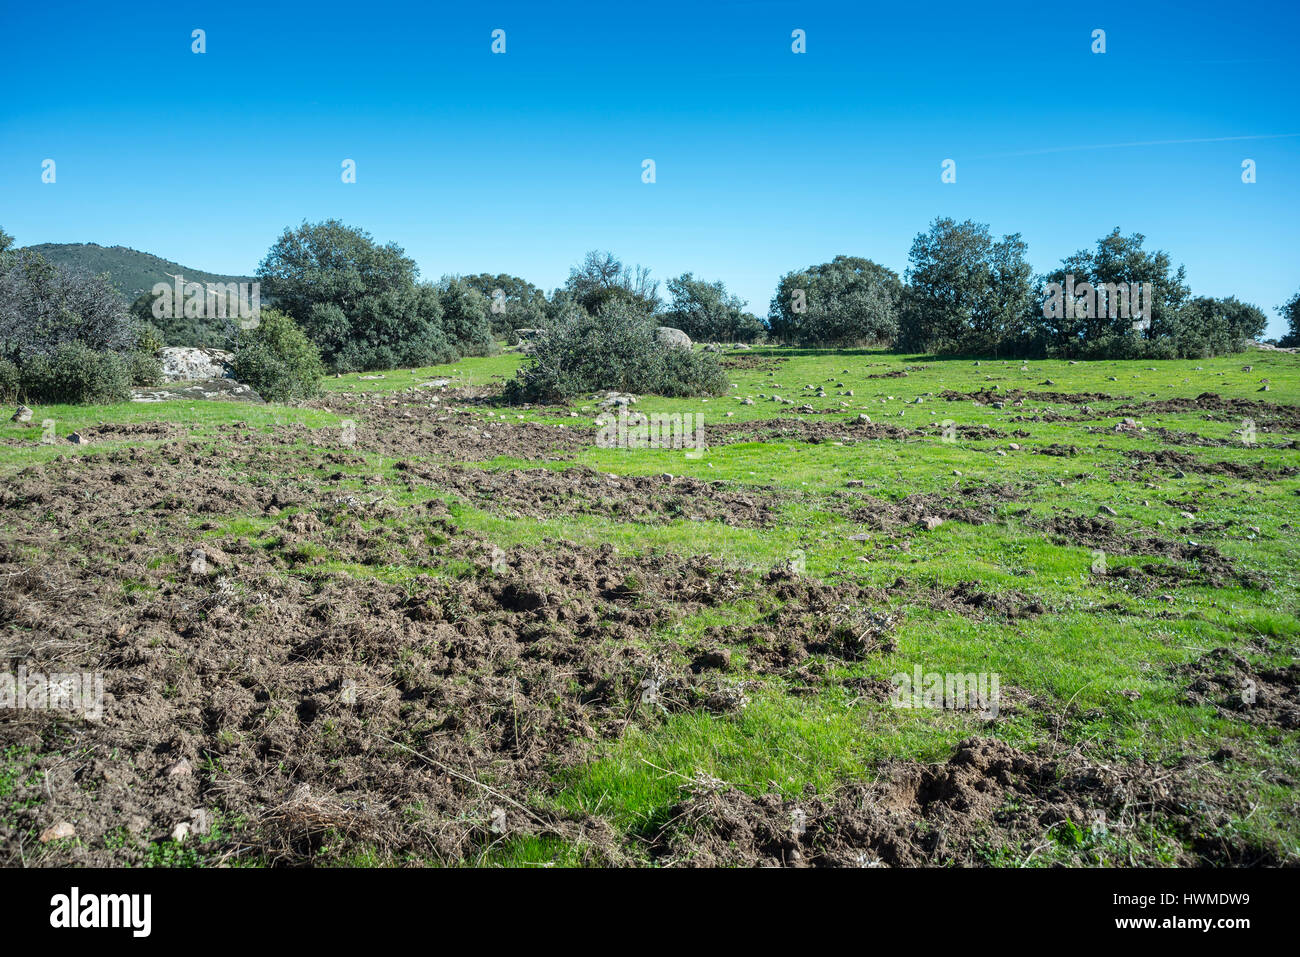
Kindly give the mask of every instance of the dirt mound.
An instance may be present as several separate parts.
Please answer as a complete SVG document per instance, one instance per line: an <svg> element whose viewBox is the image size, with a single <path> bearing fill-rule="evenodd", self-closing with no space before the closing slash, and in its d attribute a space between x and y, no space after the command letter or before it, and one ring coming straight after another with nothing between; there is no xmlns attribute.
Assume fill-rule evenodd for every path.
<svg viewBox="0 0 1300 957"><path fill-rule="evenodd" d="M1288 466L1273 468L1260 463L1249 463L1229 461L1207 461L1189 453L1172 450L1132 451L1126 455L1137 467L1157 467L1172 471L1183 471L1214 475L1225 475L1241 481L1272 482L1285 477L1300 475L1300 467Z"/></svg>
<svg viewBox="0 0 1300 957"><path fill-rule="evenodd" d="M1292 664L1282 668L1259 668L1237 653L1223 647L1207 653L1192 663L1174 669L1175 673L1191 677L1191 681L1183 695L1188 703L1213 707L1222 715L1259 724L1289 729L1300 729L1300 665Z"/></svg>
<svg viewBox="0 0 1300 957"><path fill-rule="evenodd" d="M525 459L554 460L570 458L578 451L593 444L592 429L587 420L575 419L575 428L519 420L513 410L494 412L487 407L500 391L480 388L465 390L448 390L429 394L356 398L332 396L310 403L341 415L355 418L355 449L400 458L415 455L470 461L483 461L502 456ZM468 402L475 398L482 400L483 412L450 407L453 402ZM315 443L310 430L299 428L286 429L286 434ZM431 404L429 397L437 397L439 401Z"/></svg>
<svg viewBox="0 0 1300 957"><path fill-rule="evenodd" d="M709 424L705 430L710 445L721 445L743 442L791 441L818 444L837 441L849 444L865 440L905 440L915 438L940 438L943 434L943 427L923 428L908 428L888 423L861 422L853 418L836 421L806 421L798 419L780 418L748 422ZM957 438L979 440L1013 437L1026 437L1030 434L1022 431L1010 433L985 425L958 425L954 427ZM828 409L816 414L835 414L844 412L839 409Z"/></svg>
<svg viewBox="0 0 1300 957"><path fill-rule="evenodd" d="M1113 396L1106 393L1066 393L1013 389L1005 390L987 388L973 392L962 392L954 390L944 390L939 397L947 401L974 401L988 406L996 401L1013 403L1022 402L1026 399L1037 402L1076 405L1081 405L1093 402L1104 402L1128 399L1128 396Z"/></svg>
<svg viewBox="0 0 1300 957"><path fill-rule="evenodd" d="M1102 550L1113 555L1136 555L1159 556L1190 564L1186 566L1145 563L1140 571L1132 566L1110 567L1104 574L1119 579L1151 578L1153 584L1160 582L1182 583L1223 587L1231 581L1252 589L1267 590L1270 586L1268 580L1250 571L1240 569L1214 546L1205 543L1177 542L1143 531L1140 535L1126 536L1114 521L1098 516L1059 515L1044 519L1026 519L1028 525L1046 532L1051 540L1058 544Z"/></svg>
<svg viewBox="0 0 1300 957"><path fill-rule="evenodd" d="M1115 413L1147 414L1166 413L1211 412L1216 414L1205 416L1211 419L1248 418L1252 419L1257 428L1287 431L1300 431L1300 406L1291 405L1241 398L1226 398L1216 393L1206 392L1194 398L1180 398L1140 402L1114 409Z"/></svg>
<svg viewBox="0 0 1300 957"><path fill-rule="evenodd" d="M1156 813L1190 836L1207 824L1194 799L1198 786L1195 767L1168 769L1143 765L1091 766L1069 755L1054 760L1027 754L997 740L976 738L961 743L947 762L936 766L896 761L876 782L848 786L833 797L784 798L775 794L752 795L703 778L688 787L691 793L668 812L668 823L653 837L652 850L661 863L697 866L816 866L859 867L980 864L998 850L1023 864L1052 843L1080 844L1096 829L1119 834L1134 833ZM1242 845L1227 847L1217 844L1200 848L1204 859L1258 864L1277 862L1275 853Z"/></svg>
<svg viewBox="0 0 1300 957"><path fill-rule="evenodd" d="M1033 618L1045 613L1047 609L1041 600L1016 591L1002 592L988 592L980 590L978 583L966 580L949 589L935 589L930 600L931 607L943 611L953 611L968 616L986 617L990 615L1010 619Z"/></svg>
<svg viewBox="0 0 1300 957"><path fill-rule="evenodd" d="M560 471L541 469L493 471L456 466L442 467L403 462L396 467L409 478L412 489L423 484L453 491L474 504L504 515L546 517L558 514L600 514L621 522L720 521L759 527L772 525L781 499L769 486L746 488L722 481L707 482L690 477L640 476L619 476L580 466Z"/></svg>

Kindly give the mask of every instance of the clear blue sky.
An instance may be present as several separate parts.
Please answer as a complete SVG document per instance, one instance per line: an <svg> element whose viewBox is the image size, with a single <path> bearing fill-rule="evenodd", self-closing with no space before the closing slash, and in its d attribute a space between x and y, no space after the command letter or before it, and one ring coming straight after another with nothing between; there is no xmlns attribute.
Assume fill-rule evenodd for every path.
<svg viewBox="0 0 1300 957"><path fill-rule="evenodd" d="M1053 3L521 3L59 3L6 5L0 50L7 90L0 102L0 224L24 244L77 241L127 245L206 270L248 274L284 227L335 216L403 246L429 279L447 273L510 272L550 290L590 248L608 249L664 279L688 270L726 284L763 315L780 274L842 254L866 256L902 272L913 236L939 214L987 222L996 233L1021 232L1040 272L1119 225L1185 264L1195 293L1240 296L1268 311L1272 335L1283 328L1273 309L1300 288L1300 16L1296 2ZM492 29L507 30L507 54L490 53ZM193 28L207 30L207 54L190 53ZM357 162L357 184L339 182L344 158ZM807 31L807 54L789 50L795 27ZM657 161L657 183L640 182L644 158ZM957 162L957 183L940 183L940 163ZM1257 161L1257 183L1240 182L1245 157ZM1106 29L1107 53L1089 51L1095 28ZM41 183L41 161L57 162L57 183Z"/></svg>

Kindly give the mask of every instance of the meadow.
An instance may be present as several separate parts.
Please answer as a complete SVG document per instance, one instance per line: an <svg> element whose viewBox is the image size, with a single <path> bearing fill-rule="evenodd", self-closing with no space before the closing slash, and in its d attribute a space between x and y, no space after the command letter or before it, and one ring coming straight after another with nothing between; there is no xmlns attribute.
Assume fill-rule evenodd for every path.
<svg viewBox="0 0 1300 957"><path fill-rule="evenodd" d="M1300 862L1300 665L1296 665L1300 502L1300 359L1264 349L1212 359L1064 362L759 347L723 352L731 394L702 400L639 396L633 411L703 414L706 452L597 447L603 395L554 406L506 406L499 394L522 360L517 351L436 367L327 378L324 397L294 406L199 401L36 407L32 423L0 426L0 642L31 671L104 673L103 718L26 710L0 724L0 854L8 864L221 865L687 865L965 866L1292 865ZM997 702L899 707L896 675L997 676Z"/></svg>

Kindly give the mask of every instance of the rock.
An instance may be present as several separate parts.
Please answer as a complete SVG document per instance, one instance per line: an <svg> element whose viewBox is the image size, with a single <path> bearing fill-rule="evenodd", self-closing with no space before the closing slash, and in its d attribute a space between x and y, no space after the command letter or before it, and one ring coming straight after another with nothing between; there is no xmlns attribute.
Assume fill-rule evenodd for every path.
<svg viewBox="0 0 1300 957"><path fill-rule="evenodd" d="M742 400L743 405L751 406L755 404L755 400L748 397Z"/></svg>
<svg viewBox="0 0 1300 957"><path fill-rule="evenodd" d="M918 524L929 532L943 525L944 520L936 516L923 516L920 520Z"/></svg>
<svg viewBox="0 0 1300 957"><path fill-rule="evenodd" d="M661 343L669 346L690 349L692 344L690 337L680 329L660 325L656 330L656 339Z"/></svg>
<svg viewBox="0 0 1300 957"><path fill-rule="evenodd" d="M166 347L157 352L162 364L163 382L185 382L229 377L233 354L223 350L187 347Z"/></svg>
<svg viewBox="0 0 1300 957"><path fill-rule="evenodd" d="M181 822L176 825L171 834L171 839L179 843L183 843L188 839L191 829L191 825L187 822Z"/></svg>
<svg viewBox="0 0 1300 957"><path fill-rule="evenodd" d="M67 441L76 445L84 445L89 444L88 439L80 434L80 432L73 432L67 436Z"/></svg>
<svg viewBox="0 0 1300 957"><path fill-rule="evenodd" d="M265 404L265 400L251 387L227 377L208 379L191 382L132 389L132 402L188 401L229 401Z"/></svg>
<svg viewBox="0 0 1300 957"><path fill-rule="evenodd" d="M1022 447L1016 443L1009 443L1008 447L1012 450L1019 451Z"/></svg>
<svg viewBox="0 0 1300 957"><path fill-rule="evenodd" d="M182 758L172 764L166 769L165 773L167 777L187 777L192 775L193 769L191 763L186 758Z"/></svg>
<svg viewBox="0 0 1300 957"><path fill-rule="evenodd" d="M598 404L602 408L611 408L616 406L625 408L630 405L637 404L637 399L634 395L611 392Z"/></svg>
<svg viewBox="0 0 1300 957"><path fill-rule="evenodd" d="M62 821L42 831L39 837L39 842L43 844L56 840L71 838L76 836L76 831L74 825L66 821Z"/></svg>
<svg viewBox="0 0 1300 957"><path fill-rule="evenodd" d="M872 420L869 415L865 414L859 414L856 420L858 423L865 424L870 424Z"/></svg>
<svg viewBox="0 0 1300 957"><path fill-rule="evenodd" d="M32 409L24 405L19 405L15 413L11 418L11 422L22 423L30 422L34 414Z"/></svg>
<svg viewBox="0 0 1300 957"><path fill-rule="evenodd" d="M1108 515L1116 518L1118 515L1117 511L1106 505L1099 506L1099 513Z"/></svg>

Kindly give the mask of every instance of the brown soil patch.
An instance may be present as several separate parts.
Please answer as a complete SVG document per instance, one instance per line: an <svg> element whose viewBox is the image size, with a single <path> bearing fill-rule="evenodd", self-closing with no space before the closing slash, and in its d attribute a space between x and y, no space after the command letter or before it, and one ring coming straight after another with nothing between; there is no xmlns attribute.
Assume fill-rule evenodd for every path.
<svg viewBox="0 0 1300 957"><path fill-rule="evenodd" d="M1218 648L1204 655L1195 662L1174 669L1176 673L1192 679L1184 694L1184 699L1191 704L1211 706L1224 716L1259 724L1288 729L1300 729L1300 665L1293 664L1280 668L1259 668L1237 653L1225 648Z"/></svg>
<svg viewBox="0 0 1300 957"><path fill-rule="evenodd" d="M845 787L836 796L790 799L771 794L755 796L705 779L695 783L653 839L652 849L662 863L696 866L817 866L858 867L982 864L990 851L1010 852L1018 862L1029 861L1056 837L1067 840L1098 825L1121 834L1133 832L1154 818L1173 824L1197 845L1198 855L1182 863L1276 864L1276 853L1239 844L1232 846L1198 837L1226 819L1221 810L1203 810L1209 774L1193 761L1172 769L1143 765L1113 767L1089 764L1072 755L1052 759L1027 754L997 740L975 738L961 743L948 761L938 766L896 761L876 782Z"/></svg>

